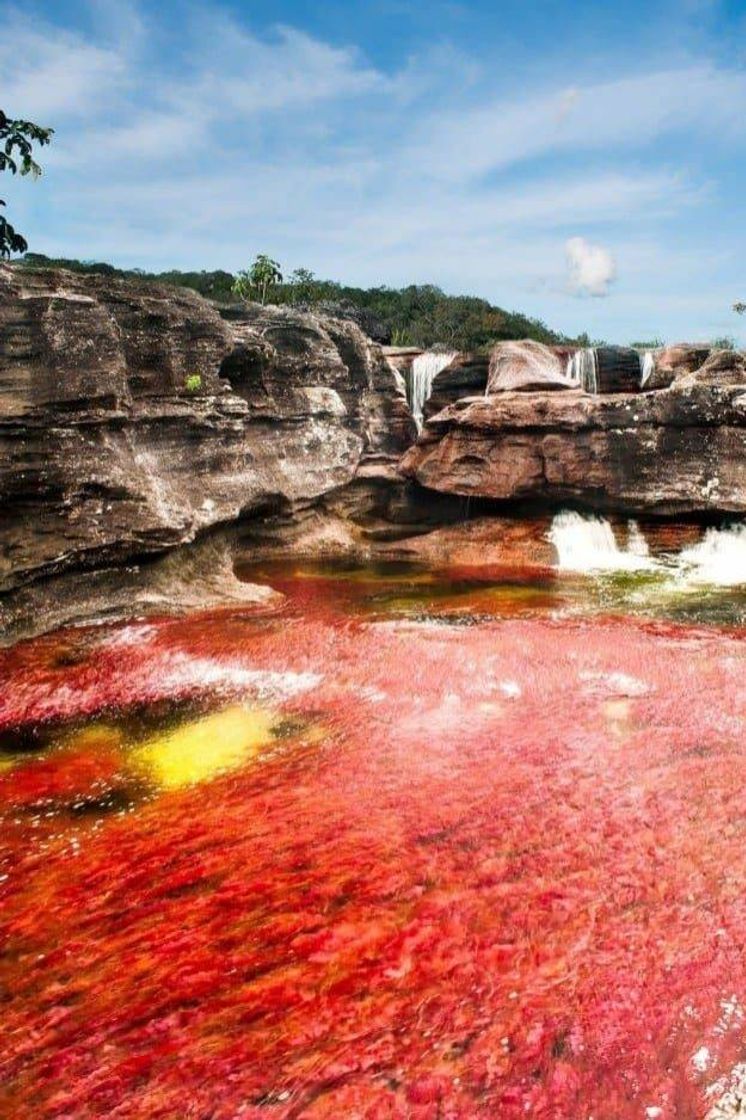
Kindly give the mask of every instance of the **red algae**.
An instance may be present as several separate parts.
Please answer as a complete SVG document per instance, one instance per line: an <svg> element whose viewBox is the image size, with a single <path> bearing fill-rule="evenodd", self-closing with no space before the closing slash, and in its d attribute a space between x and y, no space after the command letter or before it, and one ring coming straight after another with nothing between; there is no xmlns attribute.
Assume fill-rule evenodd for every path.
<svg viewBox="0 0 746 1120"><path fill-rule="evenodd" d="M619 1120L704 1118L717 1097L713 1086L744 1058L746 983L745 647L739 634L611 619L477 618L469 626L351 612L347 592L333 605L322 581L287 579L287 613L264 624L226 614L54 636L0 654L5 683L0 714L8 735L7 767L0 772L0 914L4 1044L0 1067L0 1116L47 1118L323 1118ZM126 785L127 752L153 731L132 729L131 714L168 699L188 706L166 717L189 726L196 697L200 713L271 702L276 736L267 751L191 786L157 788L99 811L95 792ZM39 751L29 749L27 731L42 727ZM95 810L74 812L83 797Z"/></svg>

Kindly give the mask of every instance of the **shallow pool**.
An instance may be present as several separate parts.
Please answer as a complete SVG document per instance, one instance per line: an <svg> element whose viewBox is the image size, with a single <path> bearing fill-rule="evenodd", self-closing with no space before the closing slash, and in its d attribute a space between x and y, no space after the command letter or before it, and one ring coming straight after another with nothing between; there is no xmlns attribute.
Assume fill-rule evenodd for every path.
<svg viewBox="0 0 746 1120"><path fill-rule="evenodd" d="M666 1120L733 1115L746 1055L746 742L746 655L739 592L664 590L659 576L580 578L318 565L274 564L244 568L246 578L270 583L287 596L283 608L262 613L232 611L69 630L0 652L0 982L3 994L1 1116L166 1118L371 1117L413 1118L548 1117L560 1120Z"/></svg>

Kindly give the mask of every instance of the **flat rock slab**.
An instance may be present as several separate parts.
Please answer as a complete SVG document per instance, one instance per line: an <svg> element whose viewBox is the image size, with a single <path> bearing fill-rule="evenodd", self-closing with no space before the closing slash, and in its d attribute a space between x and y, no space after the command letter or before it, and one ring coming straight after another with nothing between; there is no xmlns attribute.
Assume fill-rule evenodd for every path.
<svg viewBox="0 0 746 1120"><path fill-rule="evenodd" d="M646 394L625 394L598 397L579 392L507 393L458 401L430 419L416 445L406 453L399 468L422 485L441 492L500 500L533 499L555 503L577 501L601 509L678 514L712 511L739 512L746 510L746 397L741 386L692 385Z"/></svg>

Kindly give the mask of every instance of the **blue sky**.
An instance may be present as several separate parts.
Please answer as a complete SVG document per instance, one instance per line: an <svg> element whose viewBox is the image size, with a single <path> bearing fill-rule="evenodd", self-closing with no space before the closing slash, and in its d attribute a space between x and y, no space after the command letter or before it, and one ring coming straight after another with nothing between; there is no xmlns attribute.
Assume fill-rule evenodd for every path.
<svg viewBox="0 0 746 1120"><path fill-rule="evenodd" d="M44 178L2 183L11 217L37 251L149 268L241 268L259 251L276 257L287 271L302 265L323 276L361 284L432 282L541 317L558 329L612 339L746 337L746 324L730 311L734 299L746 297L746 3L691 0L672 2L457 2L394 0L375 2L138 3L125 0L67 0L9 5L0 0L0 87L4 111L56 127L54 145L44 151Z"/></svg>

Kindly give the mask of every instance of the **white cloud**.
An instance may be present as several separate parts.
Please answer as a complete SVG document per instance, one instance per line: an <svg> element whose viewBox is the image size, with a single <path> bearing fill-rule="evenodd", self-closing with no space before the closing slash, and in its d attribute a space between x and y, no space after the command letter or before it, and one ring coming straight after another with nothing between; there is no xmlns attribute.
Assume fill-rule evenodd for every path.
<svg viewBox="0 0 746 1120"><path fill-rule="evenodd" d="M354 49L331 46L301 31L285 26L277 27L271 35L261 38L244 30L231 19L215 17L211 12L207 48L195 51L193 59L194 72L188 84L178 91L180 98L187 96L191 102L214 105L216 118L227 111L244 115L307 107L320 102L348 97L355 98L385 86L384 75L366 64Z"/></svg>
<svg viewBox="0 0 746 1120"><path fill-rule="evenodd" d="M588 242L585 238L575 237L568 240L565 246L570 289L575 295L585 296L604 297L608 295L610 286L616 277L616 265L612 254L602 246Z"/></svg>

